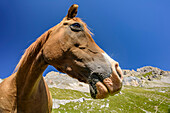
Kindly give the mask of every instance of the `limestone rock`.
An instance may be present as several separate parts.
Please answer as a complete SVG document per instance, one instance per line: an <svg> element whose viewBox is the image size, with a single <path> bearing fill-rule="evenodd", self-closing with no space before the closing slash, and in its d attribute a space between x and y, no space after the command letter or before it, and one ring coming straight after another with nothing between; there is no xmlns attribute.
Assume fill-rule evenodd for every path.
<svg viewBox="0 0 170 113"><path fill-rule="evenodd" d="M170 71L165 71L160 69L156 67L148 66L144 66L146 67L138 68L137 71L133 70L123 70L122 69L124 78L123 83L124 85L139 86L146 86L145 82L146 83L147 82L148 83L150 81L156 81L167 83L167 82L170 83Z"/></svg>
<svg viewBox="0 0 170 113"><path fill-rule="evenodd" d="M89 92L89 85L82 82L79 82L78 80L71 77L65 74L64 74L57 72L52 71L50 72L44 77L46 82L47 82L49 88L50 87L56 87L62 89L68 89L77 90L83 92Z"/></svg>
<svg viewBox="0 0 170 113"><path fill-rule="evenodd" d="M142 82L139 78L132 76L127 76L129 77L124 77L123 81L123 85L134 86L138 86L142 84Z"/></svg>

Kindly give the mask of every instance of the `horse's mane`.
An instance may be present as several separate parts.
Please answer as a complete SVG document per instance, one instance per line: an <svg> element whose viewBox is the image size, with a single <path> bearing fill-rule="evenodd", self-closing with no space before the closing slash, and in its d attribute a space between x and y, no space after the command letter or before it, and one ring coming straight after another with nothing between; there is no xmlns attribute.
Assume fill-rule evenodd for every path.
<svg viewBox="0 0 170 113"><path fill-rule="evenodd" d="M23 66L26 62L30 60L30 61L34 59L37 55L48 38L50 31L49 29L48 31L47 31L38 38L37 39L37 40L30 45L25 51L16 67L14 71L14 72L18 71L19 68Z"/></svg>

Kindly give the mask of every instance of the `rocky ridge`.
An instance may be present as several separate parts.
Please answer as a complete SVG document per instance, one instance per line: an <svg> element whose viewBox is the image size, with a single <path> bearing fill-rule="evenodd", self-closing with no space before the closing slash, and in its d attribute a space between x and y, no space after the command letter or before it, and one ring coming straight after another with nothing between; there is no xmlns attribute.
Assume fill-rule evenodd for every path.
<svg viewBox="0 0 170 113"><path fill-rule="evenodd" d="M136 70L123 70L122 69L124 78L123 81L123 85L131 86L148 87L170 87L170 71L164 71L158 68L150 66L144 66L146 67L139 68L135 71ZM78 81L78 80L68 76L68 75L57 72L51 71L53 72L49 72L45 77L45 79L49 87L55 87L63 89L69 89L76 90L84 92L89 92L89 88L88 84L83 83Z"/></svg>
<svg viewBox="0 0 170 113"><path fill-rule="evenodd" d="M124 75L123 84L126 85L136 86L147 87L153 87L152 83L153 84L155 85L155 87L159 86L163 86L162 85L166 87L167 86L168 87L170 83L170 71L164 71L156 67L148 66L144 66L146 67L139 68L135 71L136 70L123 70L123 77ZM168 85L165 86L165 84L166 84Z"/></svg>
<svg viewBox="0 0 170 113"><path fill-rule="evenodd" d="M50 86L50 88L54 87L62 89L68 89L77 90L83 92L89 92L88 84L82 83L84 82L79 82L78 80L71 77L66 74L61 73L52 71L50 72L44 77L46 82L47 82L49 88Z"/></svg>

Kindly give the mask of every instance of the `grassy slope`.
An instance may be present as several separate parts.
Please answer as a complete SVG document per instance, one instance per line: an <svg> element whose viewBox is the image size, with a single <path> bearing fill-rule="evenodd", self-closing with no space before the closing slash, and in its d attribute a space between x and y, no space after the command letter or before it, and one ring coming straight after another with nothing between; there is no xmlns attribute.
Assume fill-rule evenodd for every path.
<svg viewBox="0 0 170 113"><path fill-rule="evenodd" d="M53 109L53 113L58 113L59 111L62 113L66 112L70 113L81 113L79 112L85 113L89 112L90 113L99 113L97 112L108 113L114 112L123 113L136 113L155 112L166 113L170 112L170 87L152 88L130 87L124 87L121 94L114 96L112 96L108 97L110 98L98 100L100 99L85 100L84 102L71 102L64 105L59 105L61 106L57 109ZM90 94L77 91L70 90L64 89L51 88L50 90L52 94L52 97L58 99L64 99L68 100L71 99L76 99L84 97L87 98L91 98ZM167 91L165 92L159 92L161 91Z"/></svg>

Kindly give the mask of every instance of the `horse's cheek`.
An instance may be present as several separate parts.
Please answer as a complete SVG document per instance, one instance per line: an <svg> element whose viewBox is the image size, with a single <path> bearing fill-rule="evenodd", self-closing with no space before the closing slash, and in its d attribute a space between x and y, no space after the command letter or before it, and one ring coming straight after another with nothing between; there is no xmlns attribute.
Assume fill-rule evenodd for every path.
<svg viewBox="0 0 170 113"><path fill-rule="evenodd" d="M50 64L51 63L57 62L58 60L62 60L60 59L62 55L62 50L56 48L60 48L59 47L48 45L47 45L43 48L42 53L43 51L44 60L45 58L46 62Z"/></svg>

